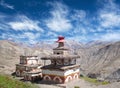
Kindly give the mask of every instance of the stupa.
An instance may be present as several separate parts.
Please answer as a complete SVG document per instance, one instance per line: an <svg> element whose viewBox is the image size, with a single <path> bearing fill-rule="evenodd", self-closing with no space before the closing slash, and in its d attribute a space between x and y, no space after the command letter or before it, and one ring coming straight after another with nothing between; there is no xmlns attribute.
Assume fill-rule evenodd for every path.
<svg viewBox="0 0 120 88"><path fill-rule="evenodd" d="M41 69L40 68L42 67L39 60L38 56L20 56L20 63L18 64L16 64L16 76L23 77L24 77L24 80L31 81L33 81L42 77Z"/></svg>
<svg viewBox="0 0 120 88"><path fill-rule="evenodd" d="M79 78L80 71L79 70L80 65L77 65L76 63L76 59L81 57L77 56L79 55L73 55L69 53L70 49L66 48L64 45L65 41L63 36L59 36L57 41L58 45L59 46L53 49L53 54L48 56L45 56L40 59L45 60L50 60L51 62L51 64L43 66L41 69L42 69L43 80L56 82L59 83L66 83L68 82Z"/></svg>

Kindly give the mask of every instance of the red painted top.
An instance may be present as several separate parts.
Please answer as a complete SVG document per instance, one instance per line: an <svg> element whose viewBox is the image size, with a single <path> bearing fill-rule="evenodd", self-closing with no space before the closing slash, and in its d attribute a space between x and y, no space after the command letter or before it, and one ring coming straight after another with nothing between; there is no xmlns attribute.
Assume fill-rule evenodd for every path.
<svg viewBox="0 0 120 88"><path fill-rule="evenodd" d="M64 37L63 36L59 36L58 39L57 43L58 42L64 42Z"/></svg>

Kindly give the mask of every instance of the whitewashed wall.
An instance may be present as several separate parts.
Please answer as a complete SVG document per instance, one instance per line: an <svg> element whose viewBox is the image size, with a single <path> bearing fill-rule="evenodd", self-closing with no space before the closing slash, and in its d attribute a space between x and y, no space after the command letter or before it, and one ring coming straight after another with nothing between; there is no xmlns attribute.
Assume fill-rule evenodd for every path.
<svg viewBox="0 0 120 88"><path fill-rule="evenodd" d="M30 64L35 64L33 65L38 64L37 58L38 59L37 57L28 57L27 60L27 64L32 65Z"/></svg>
<svg viewBox="0 0 120 88"><path fill-rule="evenodd" d="M68 70L63 74L66 76L70 74L77 73L79 72L79 67L78 69L74 69Z"/></svg>
<svg viewBox="0 0 120 88"><path fill-rule="evenodd" d="M33 65L37 64L37 60L29 60L28 59L27 64L31 65L32 63Z"/></svg>
<svg viewBox="0 0 120 88"><path fill-rule="evenodd" d="M65 76L75 73L79 72L79 69L72 69L65 71L59 71L47 70L49 69L45 70L46 69L42 70L42 73L45 74L50 74L54 75Z"/></svg>

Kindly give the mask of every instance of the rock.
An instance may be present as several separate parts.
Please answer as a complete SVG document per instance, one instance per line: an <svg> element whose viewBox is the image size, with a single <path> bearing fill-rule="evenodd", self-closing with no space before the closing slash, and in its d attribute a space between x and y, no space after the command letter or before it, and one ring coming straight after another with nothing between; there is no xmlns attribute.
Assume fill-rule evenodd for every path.
<svg viewBox="0 0 120 88"><path fill-rule="evenodd" d="M6 68L4 66L0 66L0 68Z"/></svg>
<svg viewBox="0 0 120 88"><path fill-rule="evenodd" d="M89 72L87 76L90 78L96 78L100 76L100 74L90 73Z"/></svg>
<svg viewBox="0 0 120 88"><path fill-rule="evenodd" d="M107 77L106 76L106 80L109 80L111 82L116 82L114 81L120 82L120 69L117 70L112 73Z"/></svg>

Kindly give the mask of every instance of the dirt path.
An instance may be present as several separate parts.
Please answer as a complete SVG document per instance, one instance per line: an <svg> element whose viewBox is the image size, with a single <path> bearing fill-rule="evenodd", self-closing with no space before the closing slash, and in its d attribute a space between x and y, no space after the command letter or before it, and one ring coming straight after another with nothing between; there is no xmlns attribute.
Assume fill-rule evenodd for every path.
<svg viewBox="0 0 120 88"><path fill-rule="evenodd" d="M78 86L80 88L95 88L97 87L87 82L82 79L77 79L79 80L75 80L65 84L56 84L46 83L46 84L42 82L38 83L37 85L41 88L75 88L73 87Z"/></svg>
<svg viewBox="0 0 120 88"><path fill-rule="evenodd" d="M66 87L69 88L75 88L73 87L78 86L80 88L97 88L95 86L87 82L82 79L77 79L79 80L75 80L66 84Z"/></svg>

